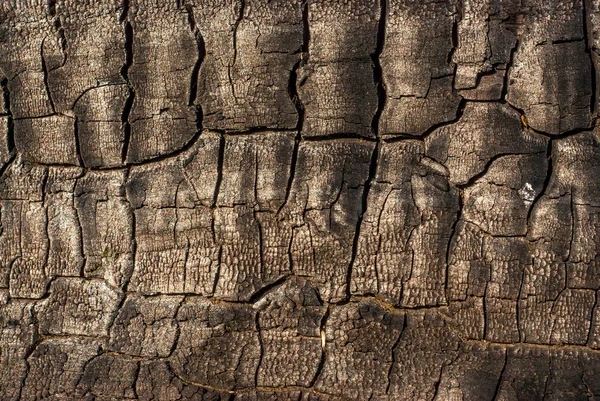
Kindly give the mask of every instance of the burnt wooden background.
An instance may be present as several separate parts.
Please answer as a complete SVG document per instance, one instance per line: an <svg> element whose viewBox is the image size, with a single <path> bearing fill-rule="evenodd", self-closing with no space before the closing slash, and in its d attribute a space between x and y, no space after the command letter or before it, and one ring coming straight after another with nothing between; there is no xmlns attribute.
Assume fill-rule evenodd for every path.
<svg viewBox="0 0 600 401"><path fill-rule="evenodd" d="M600 398L600 137L596 128L600 0L1 0L0 5L0 76L4 97L0 117L0 400L15 400L591 400Z"/></svg>

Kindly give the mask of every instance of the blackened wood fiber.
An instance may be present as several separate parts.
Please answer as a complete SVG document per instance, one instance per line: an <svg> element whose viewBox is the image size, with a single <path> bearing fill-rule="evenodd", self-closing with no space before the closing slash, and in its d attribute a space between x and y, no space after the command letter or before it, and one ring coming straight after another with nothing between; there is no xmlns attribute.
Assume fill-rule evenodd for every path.
<svg viewBox="0 0 600 401"><path fill-rule="evenodd" d="M600 0L1 0L0 11L0 400L233 400L240 401L435 400L591 400L600 398L600 134L597 127L600 60Z"/></svg>

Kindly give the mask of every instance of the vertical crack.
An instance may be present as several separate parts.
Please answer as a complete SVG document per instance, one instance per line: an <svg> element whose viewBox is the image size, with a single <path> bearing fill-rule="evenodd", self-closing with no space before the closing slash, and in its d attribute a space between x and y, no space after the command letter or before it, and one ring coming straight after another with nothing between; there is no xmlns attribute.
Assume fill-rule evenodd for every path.
<svg viewBox="0 0 600 401"><path fill-rule="evenodd" d="M488 300L488 291L489 283L492 278L492 273L493 267L490 265L489 273L490 277L487 281L483 293L482 301L483 323L483 327L482 340L486 340L488 329L488 310L487 312L488 304L487 306ZM450 300L447 300L448 305L449 304Z"/></svg>
<svg viewBox="0 0 600 401"><path fill-rule="evenodd" d="M56 13L56 0L49 0L48 5L48 14L52 17L53 21L53 26L58 36L59 42L60 47L63 54L63 59L61 63L61 67L65 65L67 57L67 53L66 46L67 43L63 27L59 18Z"/></svg>
<svg viewBox="0 0 600 401"><path fill-rule="evenodd" d="M81 167L85 167L85 164L82 155L81 148L81 144L79 139L78 124L78 119L76 116L74 119L74 126L73 130L75 143L75 148L78 161L78 162Z"/></svg>
<svg viewBox="0 0 600 401"><path fill-rule="evenodd" d="M302 14L303 36L302 53L305 57L304 61L305 63L308 61L309 53L310 29L309 28L309 15L308 0L303 0L302 5Z"/></svg>
<svg viewBox="0 0 600 401"><path fill-rule="evenodd" d="M35 337L32 345L28 347L22 359L25 361L25 374L23 375L17 396L16 400L22 400L22 393L27 379L31 370L31 366L29 360L29 359L34 352L42 341L42 339L39 335L39 332L34 334ZM34 320L33 324L37 326L38 322L34 313Z"/></svg>
<svg viewBox="0 0 600 401"><path fill-rule="evenodd" d="M527 221L528 225L529 225L531 218L532 213L536 206L538 201L544 196L549 186L551 178L553 174L553 159L552 157L553 139L549 139L546 152L547 162L547 167L546 176L544 180L542 188L536 196L532 202L529 208L526 222ZM529 232L529 226L528 229Z"/></svg>
<svg viewBox="0 0 600 401"><path fill-rule="evenodd" d="M82 222L82 217L80 209L77 205L74 198L72 201L72 206L75 213L75 218L77 222L80 233L79 241L79 245L81 249L82 261L79 272L79 276L82 278L85 278L85 274L87 263L87 257L85 253L84 246L84 230ZM72 188L77 188L79 182L82 177L78 177L75 181L74 187ZM78 197L75 194L74 197Z"/></svg>
<svg viewBox="0 0 600 401"><path fill-rule="evenodd" d="M139 376L141 369L141 363L140 361L136 361L136 367L133 378L132 382L132 386L131 390L133 394L133 399L139 399L139 397L137 391L137 384L139 377Z"/></svg>
<svg viewBox="0 0 600 401"><path fill-rule="evenodd" d="M174 242L178 242L177 228L179 223L179 208L180 210L178 199L179 201L179 191L181 186L181 182L175 184L174 197L174 209L175 217L172 223L172 239ZM183 285L183 292L185 292L186 268L187 261L189 254L189 238L185 238L185 251L182 265L183 267L183 272L181 276L182 281Z"/></svg>
<svg viewBox="0 0 600 401"><path fill-rule="evenodd" d="M220 276L221 265L222 255L222 246L220 246L218 250L217 257L216 265L215 269L216 269L214 277L211 295L214 296L215 293L217 288L218 283ZM213 235L215 235L214 220L214 216L213 214L212 222L213 228L212 226Z"/></svg>
<svg viewBox="0 0 600 401"><path fill-rule="evenodd" d="M431 401L435 401L438 397L442 379L443 379L445 369L452 366L461 356L461 352L457 352L454 357L450 360L441 364L439 375L434 385L434 393L432 399L431 397ZM456 351L460 351L460 346L456 350Z"/></svg>
<svg viewBox="0 0 600 401"><path fill-rule="evenodd" d="M290 165L290 169L284 199L277 212L279 214L288 201L295 175L299 150L299 146L302 139L301 135L304 123L305 115L305 108L299 97L298 90L298 71L300 67L306 64L309 56L308 45L310 38L308 15L308 0L304 0L302 4L302 21L303 35L300 60L295 63L290 73L288 84L288 93L291 100L295 107L298 118L296 128L296 132Z"/></svg>
<svg viewBox="0 0 600 401"><path fill-rule="evenodd" d="M260 277L261 283L265 275L265 268L264 253L265 249L264 247L263 228L259 217L259 213L261 209L259 202L258 189L259 167L259 152L255 150L254 171L254 193L253 218L256 223L258 231L259 258L260 268Z"/></svg>
<svg viewBox="0 0 600 401"><path fill-rule="evenodd" d="M172 346L171 347L168 354L168 357L172 356L175 351L177 348L180 337L181 332L181 328L180 323L177 317L180 309L183 304L186 300L184 296L181 301L178 304L175 311L174 312L174 321L176 326L175 329L175 335Z"/></svg>
<svg viewBox="0 0 600 401"><path fill-rule="evenodd" d="M516 308L516 321L517 333L519 338L519 342L523 342L523 336L521 330L521 323L520 319L521 307L521 302L524 283L525 276L527 265L525 265L522 272L521 276L521 280L517 297ZM531 260L533 266L534 261L533 256Z"/></svg>
<svg viewBox="0 0 600 401"><path fill-rule="evenodd" d="M588 11L588 7L590 7L590 4L588 4L588 0L582 0L583 26L583 34L585 46L585 50L588 55L590 60L591 86L590 113L594 116L595 111L596 107L596 93L597 89L596 84L596 67L594 62L594 58L593 51L590 45L589 41L589 37L591 33L591 27L589 26L590 20L589 22L590 17Z"/></svg>
<svg viewBox="0 0 600 401"><path fill-rule="evenodd" d="M0 178L2 177L8 168L16 158L16 152L13 152L7 161L7 162L0 166ZM1 234L1 229L0 232Z"/></svg>
<svg viewBox="0 0 600 401"><path fill-rule="evenodd" d="M237 58L237 34L238 28L243 18L246 5L245 0L239 0L238 4L239 4L238 16L234 24L233 31L233 36L232 40L233 44L233 51L234 51L231 64L228 65L228 76L234 100L236 97L235 88L232 78L231 71L236 62Z"/></svg>
<svg viewBox="0 0 600 401"><path fill-rule="evenodd" d="M110 334L112 330L120 311L123 307L125 302L126 302L127 296L126 290L125 290L119 294L119 301L117 305L117 306L110 316L109 320L109 324L107 326L107 332Z"/></svg>
<svg viewBox="0 0 600 401"><path fill-rule="evenodd" d="M130 242L131 240L132 264L131 273L126 276L125 282L121 286L122 290L119 296L119 301L115 309L110 318L110 322L108 325L108 332L110 333L118 315L124 304L127 298L128 287L135 268L135 262L137 249L136 234L136 220L135 209L126 197L123 199L128 203L131 214L131 235ZM124 184L126 185L130 175L131 169L128 167L124 180Z"/></svg>
<svg viewBox="0 0 600 401"><path fill-rule="evenodd" d="M542 394L542 401L545 400L546 396L548 393L548 385L552 376L552 355L553 354L549 353L548 358L548 374L546 377L544 385L544 390Z"/></svg>
<svg viewBox="0 0 600 401"><path fill-rule="evenodd" d="M122 8L121 13L119 17L119 21L122 22L123 22L127 19L129 8L129 0L122 0Z"/></svg>
<svg viewBox="0 0 600 401"><path fill-rule="evenodd" d="M0 85L2 88L3 95L4 109L8 116L6 142L8 153L12 153L15 148L14 133L14 120L13 115L11 110L10 97L10 92L8 86L8 79L4 78L0 83Z"/></svg>
<svg viewBox="0 0 600 401"><path fill-rule="evenodd" d="M297 130L294 141L294 145L290 162L290 166L288 180L285 193L284 198L282 202L277 211L276 215L278 215L288 202L292 187L295 175L296 169L299 150L299 146L301 139L301 130Z"/></svg>
<svg viewBox="0 0 600 401"><path fill-rule="evenodd" d="M264 355L264 348L261 330L259 316L260 318L260 312L256 312L255 323L255 328L256 328L259 345L260 352L259 354L259 358L255 373L254 382L256 388L258 385L258 379L260 367L261 366Z"/></svg>
<svg viewBox="0 0 600 401"><path fill-rule="evenodd" d="M389 395L389 391L391 386L391 376L394 366L396 363L396 349L399 345L407 325L406 321L407 317L405 313L402 329L399 334L398 337L393 345L391 350L392 354L392 361L388 370L387 375L387 382L386 389L385 393Z"/></svg>
<svg viewBox="0 0 600 401"><path fill-rule="evenodd" d="M219 151L217 165L217 178L214 191L212 205L212 209L216 208L218 198L222 181L223 175L223 170L225 147L225 134L220 132Z"/></svg>
<svg viewBox="0 0 600 401"><path fill-rule="evenodd" d="M376 138L379 136L379 121L386 102L386 89L383 81L382 68L380 62L380 57L384 48L386 32L386 25L388 9L388 0L380 0L380 18L378 24L377 43L375 52L370 55L373 65L373 77L377 87L378 105L377 110L372 119L371 124L372 132Z"/></svg>
<svg viewBox="0 0 600 401"><path fill-rule="evenodd" d="M132 255L131 262L132 265L130 274L128 274L126 279L122 286L124 292L126 293L128 289L129 284L133 275L133 271L135 270L136 256L137 251L136 228L137 224L136 219L136 211L135 209L127 197L122 198L128 203L131 214L131 239L130 237L131 245L131 251ZM124 185L127 185L127 181L129 180L129 176L132 168L128 168L124 180Z"/></svg>
<svg viewBox="0 0 600 401"><path fill-rule="evenodd" d="M511 50L509 56L509 60L506 66L503 84L501 92L500 101L502 103L507 103L507 98L509 82L509 78L511 70L513 66L514 56L518 49L520 45L519 39L516 39L515 45Z"/></svg>
<svg viewBox="0 0 600 401"><path fill-rule="evenodd" d="M44 234L45 249L42 266L47 267L49 259L51 250L51 237L49 233L50 218L49 213L49 206L47 203L47 194L49 191L48 184L50 173L50 168L46 168L44 171L44 176L42 182L42 197L41 201L44 212L45 222L43 230ZM46 287L44 292L44 296L49 295L50 288L54 280L57 276L48 277L47 273L45 272L47 278L51 278L46 282ZM20 223L20 232L23 233L23 218ZM23 239L21 235L21 242ZM21 250L23 247L21 244Z"/></svg>
<svg viewBox="0 0 600 401"><path fill-rule="evenodd" d="M321 345L322 349L320 361L314 376L309 384L309 388L313 388L317 381L323 369L325 363L326 357L326 326L330 313L330 308L328 304L326 311L321 320L320 324L320 328L319 332L321 337Z"/></svg>
<svg viewBox="0 0 600 401"><path fill-rule="evenodd" d="M434 384L434 393L431 399L431 401L435 401L436 400L439 393L442 377L443 379L444 368L449 365L442 364L440 368L439 375Z"/></svg>
<svg viewBox="0 0 600 401"><path fill-rule="evenodd" d="M123 164L126 163L129 146L131 138L131 125L129 121L129 117L133 104L135 96L135 93L128 84L129 90L129 95L124 104L123 113L122 111L121 120L123 131L123 143L121 151L121 159Z"/></svg>
<svg viewBox="0 0 600 401"><path fill-rule="evenodd" d="M53 113L57 113L55 107L50 90L48 82L48 71L44 55L44 45L46 37L42 41L40 47L41 66L43 74L43 81L46 93Z"/></svg>
<svg viewBox="0 0 600 401"><path fill-rule="evenodd" d="M188 106L195 107L195 114L196 136L190 143L193 143L203 130L203 121L204 115L202 107L200 104L196 104L198 88L198 82L200 69L206 57L206 48L204 40L198 28L196 23L192 6L188 4L184 6L188 17L188 23L191 31L194 35L197 46L197 58L191 73L189 89L189 93Z"/></svg>
<svg viewBox="0 0 600 401"><path fill-rule="evenodd" d="M376 50L371 56L374 72L374 80L377 84L378 94L378 107L376 112L373 117L371 124L372 131L377 140L371 156L368 179L365 181L362 197L362 204L361 211L358 218L353 241L351 259L347 269L346 280L346 301L350 299L351 295L351 283L353 267L356 258L360 236L362 221L367 209L368 196L370 191L371 186L376 177L380 150L379 127L379 121L386 99L385 87L383 83L382 75L382 71L379 59L384 47L388 0L381 0L380 5L380 18L378 24L377 43Z"/></svg>
<svg viewBox="0 0 600 401"><path fill-rule="evenodd" d="M450 303L448 292L449 286L449 270L451 253L452 245L455 240L455 236L457 231L457 225L459 221L461 221L463 209L463 189L459 189L458 200L458 209L456 219L451 226L451 230L446 250L445 263L446 270L445 273L445 292L446 304Z"/></svg>
<svg viewBox="0 0 600 401"><path fill-rule="evenodd" d="M294 243L294 228L296 227L291 227L288 245L287 250L287 254L289 266L289 271L291 275L295 275L294 268L294 259L292 251L292 247Z"/></svg>
<svg viewBox="0 0 600 401"><path fill-rule="evenodd" d="M591 338L591 334L594 326L594 322L596 318L598 311L598 301L599 299L598 294L598 290L596 290L595 293L595 298L594 305L592 308L592 310L590 324L586 341L585 345L586 344L589 348L590 346Z"/></svg>
<svg viewBox="0 0 600 401"><path fill-rule="evenodd" d="M458 32L458 25L461 17L457 15L454 19L452 27L451 36L452 48L448 54L447 61L448 65L449 64L453 63L453 58L459 43ZM452 86L454 89L455 87L454 81L456 77L456 72L457 64L455 63L455 69ZM459 14L462 9L458 8Z"/></svg>
<svg viewBox="0 0 600 401"><path fill-rule="evenodd" d="M494 401L498 399L500 389L502 381L503 375L504 375L508 360L508 355L509 349L505 347L505 358L503 366L501 370L499 378L492 398L492 401Z"/></svg>
<svg viewBox="0 0 600 401"><path fill-rule="evenodd" d="M223 251L223 247L217 237L216 228L216 215L217 203L223 176L223 169L225 146L225 133L219 133L219 146L217 164L217 176L214 189L213 196L210 207L211 211L211 224L212 238L215 244L219 245L217 256L214 279L213 280L212 291L211 296L213 296L216 292L220 276Z"/></svg>
<svg viewBox="0 0 600 401"><path fill-rule="evenodd" d="M362 197L362 204L361 211L358 217L353 242L351 259L347 269L346 282L346 301L350 300L351 294L351 283L353 267L357 254L362 222L367 209L368 196L373 182L375 181L376 176L380 150L380 140L378 139L372 153L369 169L369 174L368 178L365 182Z"/></svg>
<svg viewBox="0 0 600 401"><path fill-rule="evenodd" d="M189 97L188 105L191 106L195 103L197 96L199 70L206 56L205 42L200 32L197 28L192 7L189 5L184 6L188 16L188 22L191 31L194 35L197 45L198 56L192 71L190 82Z"/></svg>
<svg viewBox="0 0 600 401"><path fill-rule="evenodd" d="M128 87L129 95L124 105L121 119L123 130L123 143L121 153L122 164L126 163L131 137L131 125L129 119L135 97L135 90L129 78L129 70L133 63L133 29L131 24L129 21L125 22L128 16L129 2L128 0L123 0L123 9L120 16L120 20L124 25L124 41L125 61L120 71L120 74L125 81Z"/></svg>
<svg viewBox="0 0 600 401"><path fill-rule="evenodd" d="M217 237L216 226L216 217L215 213L222 180L225 146L225 138L224 133L219 133L219 146L217 164L217 176L214 189L213 198L210 206L211 210L211 230L214 243L219 245L216 264L211 296L213 296L216 292L220 277L223 252L223 246Z"/></svg>
<svg viewBox="0 0 600 401"><path fill-rule="evenodd" d="M570 200L569 204L571 217L570 232L570 237L568 252L566 259L566 261L570 261L572 253L576 227L575 228L576 218L576 211L573 196L573 192L571 192L570 196ZM569 264L567 262L565 265L565 286L568 286L568 268Z"/></svg>

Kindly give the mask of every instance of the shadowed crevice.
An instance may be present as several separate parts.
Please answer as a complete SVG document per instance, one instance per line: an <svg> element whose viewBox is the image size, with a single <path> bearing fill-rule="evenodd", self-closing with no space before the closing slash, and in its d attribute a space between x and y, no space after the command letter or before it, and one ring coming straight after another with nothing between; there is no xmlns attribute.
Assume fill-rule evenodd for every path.
<svg viewBox="0 0 600 401"><path fill-rule="evenodd" d="M488 160L486 164L480 172L472 176L466 183L462 184L457 184L456 187L462 189L470 187L477 183L477 181L486 175L494 162L504 157L513 156L528 156L546 153L542 151L541 152L519 153L499 153L493 156Z"/></svg>
<svg viewBox="0 0 600 401"><path fill-rule="evenodd" d="M594 62L594 58L593 51L589 43L590 29L589 25L590 21L590 17L588 11L590 4L588 4L588 0L582 0L583 26L583 38L585 45L585 51L588 55L590 61L591 83L590 113L594 116L596 107L596 94L597 90L596 83L596 67Z"/></svg>
<svg viewBox="0 0 600 401"><path fill-rule="evenodd" d="M193 68L190 80L190 84L188 106L193 106L197 98L198 82L199 72L202 64L206 56L206 52L205 41L197 27L192 7L186 4L185 8L188 18L188 23L191 31L194 35L197 45L198 56Z"/></svg>
<svg viewBox="0 0 600 401"><path fill-rule="evenodd" d="M553 173L553 163L552 152L554 140L550 139L548 142L546 153L547 163L547 169L545 178L543 184L542 188L531 203L526 220L529 226L531 219L532 213L536 206L538 202L546 193L549 187L550 183Z"/></svg>
<svg viewBox="0 0 600 401"><path fill-rule="evenodd" d="M252 294L248 301L249 304L253 304L257 302L264 296L268 293L283 285L290 277L290 275L285 275L277 280L261 288Z"/></svg>
<svg viewBox="0 0 600 401"><path fill-rule="evenodd" d="M506 65L506 69L502 88L501 92L500 101L502 103L506 103L511 104L507 100L509 81L510 74L513 67L515 55L519 48L520 42L517 37L514 47L510 51L508 63Z"/></svg>
<svg viewBox="0 0 600 401"><path fill-rule="evenodd" d="M122 8L121 13L119 17L119 21L122 22L123 22L127 19L129 8L129 0L122 0Z"/></svg>
<svg viewBox="0 0 600 401"><path fill-rule="evenodd" d="M173 314L174 318L175 317L174 321L176 326L175 329L175 335L170 349L169 350L168 357L171 357L176 350L178 345L181 333L181 326L179 320L177 320L177 316L181 307L185 301L185 297L183 297L177 306Z"/></svg>
<svg viewBox="0 0 600 401"><path fill-rule="evenodd" d="M123 293L127 293L129 284L133 275L135 269L137 250L137 238L136 240L137 223L136 210L131 203L127 196L123 196L123 199L128 203L131 220L131 235L130 239L131 245L131 252L132 258L130 271L127 271L124 277L124 281L122 285ZM127 172L124 181L124 185L127 185L131 171L131 168L127 168Z"/></svg>
<svg viewBox="0 0 600 401"><path fill-rule="evenodd" d="M315 135L307 137L303 137L302 140L308 142L334 141L337 140L357 140L363 142L369 142L374 143L378 141L378 139L371 137L366 137L353 133L335 133L337 134L321 135Z"/></svg>
<svg viewBox="0 0 600 401"><path fill-rule="evenodd" d="M447 126L452 125L458 122L462 118L463 114L468 102L467 100L461 97L457 110L455 118L451 120L435 124L426 130L420 137L424 139L425 138L438 129Z"/></svg>
<svg viewBox="0 0 600 401"><path fill-rule="evenodd" d="M9 158L6 163L0 166L0 178L2 178L4 174L10 165L12 164L16 157L16 152L13 152Z"/></svg>
<svg viewBox="0 0 600 401"><path fill-rule="evenodd" d="M211 296L215 296L214 295L216 291L220 276L221 269L222 255L222 246L220 246L218 250L216 265L216 270L214 276L213 284L212 287ZM213 213L213 217L211 220L211 228L213 235L213 240L217 241L216 240L215 235L215 220L214 215Z"/></svg>
<svg viewBox="0 0 600 401"><path fill-rule="evenodd" d="M237 58L238 49L237 48L237 39L238 29L241 22L244 17L244 14L246 5L245 0L239 0L239 6L238 15L233 28L233 40L232 38L233 46L233 53L232 62L227 67L228 77L232 93L234 99L236 98L235 87L233 83L232 74L232 69L235 65Z"/></svg>
<svg viewBox="0 0 600 401"><path fill-rule="evenodd" d="M595 291L595 296L591 317L591 322L585 344L587 345L585 346L590 346L592 331L594 327L594 326L593 322L596 321L598 312L598 300L599 302L598 290Z"/></svg>
<svg viewBox="0 0 600 401"><path fill-rule="evenodd" d="M383 142L388 143L392 143L404 141L412 141L416 140L419 141L424 142L424 137L423 139L420 135L402 134L390 134L388 137L387 133L385 136L381 138Z"/></svg>
<svg viewBox="0 0 600 401"><path fill-rule="evenodd" d="M81 147L81 142L79 136L79 128L78 119L76 116L74 119L74 123L73 130L75 146L77 159L80 166L85 167L85 164L82 156Z"/></svg>
<svg viewBox="0 0 600 401"><path fill-rule="evenodd" d="M53 19L53 26L57 33L60 47L63 54L63 59L60 66L61 67L65 65L67 57L67 43L63 27L60 18L56 13L56 0L51 0L48 4L49 9L48 10L50 15Z"/></svg>
<svg viewBox="0 0 600 401"><path fill-rule="evenodd" d="M13 115L12 114L10 100L10 92L8 86L8 79L4 78L0 83L1 88L2 87L4 107L5 112L8 114L6 143L8 152L11 153L15 150L14 127Z"/></svg>
<svg viewBox="0 0 600 401"><path fill-rule="evenodd" d="M448 54L447 63L451 64L458 45L459 40L458 35L458 25L461 18L462 17L458 16L454 18L452 26L451 36L452 48ZM455 78L456 74L456 64L455 66L455 71L453 75ZM452 88L454 89L455 87L453 78ZM460 7L458 10L461 11Z"/></svg>
<svg viewBox="0 0 600 401"><path fill-rule="evenodd" d="M375 180L377 173L381 141L377 141L372 153L369 169L369 176L365 182L362 196L361 211L358 217L353 241L351 259L347 268L346 279L346 298L343 302L348 302L351 298L351 284L353 268L357 255L362 223L365 214L367 210L368 197L372 184Z"/></svg>
<svg viewBox="0 0 600 401"><path fill-rule="evenodd" d="M37 348L42 342L43 338L39 334L35 336L33 343L27 348L23 358L25 362L25 372L22 378L19 389L18 394L17 400L22 400L22 392L25 385L27 379L31 370L31 366L29 360L29 359ZM34 316L34 324L38 324L37 320Z"/></svg>
<svg viewBox="0 0 600 401"><path fill-rule="evenodd" d="M309 56L309 43L310 37L308 13L308 0L304 0L302 4L302 20L303 36L301 48L301 58L294 65L290 73L288 85L288 93L290 98L296 109L298 121L297 119L296 132L290 165L289 175L283 202L277 212L277 216L288 202L295 176L299 150L299 146L302 139L302 133L305 117L305 108L300 99L298 92L298 70L307 63Z"/></svg>
<svg viewBox="0 0 600 401"><path fill-rule="evenodd" d="M372 132L375 137L379 137L379 124L380 118L385 107L386 100L387 98L385 85L383 81L383 74L380 59L384 47L386 34L386 26L388 10L388 0L381 0L380 5L380 17L378 23L377 42L375 52L370 55L373 66L373 78L377 88L377 93L378 103L377 110L372 119L371 124L371 128Z"/></svg>
<svg viewBox="0 0 600 401"><path fill-rule="evenodd" d="M223 177L223 170L225 147L225 135L220 133L219 147L219 151L217 165L217 178L214 191L212 204L211 208L216 208L221 185Z"/></svg>
<svg viewBox="0 0 600 401"><path fill-rule="evenodd" d="M302 7L302 13L303 33L303 37L302 52L305 57L304 61L305 63L308 61L309 53L310 29L309 28L309 11L308 4L309 0L303 0Z"/></svg>
<svg viewBox="0 0 600 401"><path fill-rule="evenodd" d="M446 249L445 262L445 282L444 286L446 302L448 305L450 302L448 294L449 284L449 270L451 257L451 253L455 239L456 241L457 227L458 223L462 220L463 206L463 189L459 189L458 194L458 212L457 210L456 218L452 224L450 234L447 245Z"/></svg>
<svg viewBox="0 0 600 401"><path fill-rule="evenodd" d="M259 345L259 353L258 364L257 364L254 376L254 383L255 387L258 387L258 380L260 368L263 360L264 354L264 347L261 329L260 324L260 312L257 311L255 315L255 327L257 334Z"/></svg>
<svg viewBox="0 0 600 401"><path fill-rule="evenodd" d="M400 343L403 335L405 331L407 325L406 320L406 314L403 320L403 325L398 337L392 347L391 350L392 361L390 365L389 369L387 373L387 384L385 394L389 394L389 392L391 385L391 375L396 364L396 350Z"/></svg>
<svg viewBox="0 0 600 401"><path fill-rule="evenodd" d="M321 337L321 348L322 346L321 354L321 358L318 365L314 376L309 384L309 388L314 388L315 385L324 367L326 359L327 346L326 339L326 327L328 319L330 315L330 306L328 305L326 310L321 320L319 332Z"/></svg>
<svg viewBox="0 0 600 401"><path fill-rule="evenodd" d="M129 95L125 102L123 110L121 117L121 121L123 130L123 143L121 151L121 156L123 165L127 159L127 154L131 137L131 125L129 122L129 117L133 104L135 97L135 91L134 93L129 86Z"/></svg>
<svg viewBox="0 0 600 401"><path fill-rule="evenodd" d="M184 6L187 14L187 18L190 30L193 34L197 45L197 58L191 73L190 79L188 105L195 108L195 122L196 132L194 136L185 147L191 147L199 137L203 129L204 113L201 104L196 104L198 88L199 73L206 56L206 49L205 42L198 28L195 20L193 8L188 4ZM169 154L165 157L171 157L173 154ZM179 153L183 150L181 149L175 153Z"/></svg>
<svg viewBox="0 0 600 401"><path fill-rule="evenodd" d="M504 375L508 361L508 349L505 349L505 357L503 366L501 370L499 378L492 398L491 397L492 401L496 401L498 398L502 381L502 379Z"/></svg>
<svg viewBox="0 0 600 401"><path fill-rule="evenodd" d="M45 37L42 41L40 46L40 50L41 66L43 74L43 82L46 93L53 113L56 113L55 105L53 100L49 86L48 79L48 71L44 54L44 44L47 37Z"/></svg>
<svg viewBox="0 0 600 401"><path fill-rule="evenodd" d="M551 134L547 132L539 130L534 128L529 125L525 125L527 129L536 134L541 135L548 138L557 140L566 138L577 135L582 133L589 132L595 128L597 119L593 117L589 126L581 128L577 128L570 130L564 132L560 134ZM522 119L526 121L526 115L524 110L513 105L509 102L499 102L509 106L520 114Z"/></svg>
<svg viewBox="0 0 600 401"><path fill-rule="evenodd" d="M124 165L126 163L131 139L131 125L129 121L129 116L132 109L135 97L135 91L129 79L128 72L133 63L133 30L132 25L127 21L124 26L124 34L125 40L124 44L125 56L125 62L120 70L120 74L127 84L129 92L129 96L125 102L121 118L123 133L123 142L121 154L122 162ZM122 15L128 15L125 8Z"/></svg>

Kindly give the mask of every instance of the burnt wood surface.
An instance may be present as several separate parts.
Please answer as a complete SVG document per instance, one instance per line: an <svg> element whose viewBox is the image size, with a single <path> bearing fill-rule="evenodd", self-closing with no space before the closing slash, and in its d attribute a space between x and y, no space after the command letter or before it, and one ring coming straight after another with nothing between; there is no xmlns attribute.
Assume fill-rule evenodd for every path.
<svg viewBox="0 0 600 401"><path fill-rule="evenodd" d="M600 400L600 134L597 128L600 63L600 0L1 0L0 5L0 79L4 101L0 103L0 400L249 400L432 400L437 401Z"/></svg>

